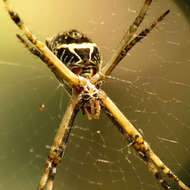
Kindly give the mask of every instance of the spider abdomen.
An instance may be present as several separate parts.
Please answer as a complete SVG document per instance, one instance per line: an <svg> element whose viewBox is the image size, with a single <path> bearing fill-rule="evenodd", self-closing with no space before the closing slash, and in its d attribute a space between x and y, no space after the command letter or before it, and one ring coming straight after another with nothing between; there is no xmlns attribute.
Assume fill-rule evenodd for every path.
<svg viewBox="0 0 190 190"><path fill-rule="evenodd" d="M50 39L46 40L46 44L51 51L72 71L76 74L88 78L90 78L99 71L100 65L100 54L97 45L84 35L76 30L70 30L70 31L62 33L60 33Z"/></svg>

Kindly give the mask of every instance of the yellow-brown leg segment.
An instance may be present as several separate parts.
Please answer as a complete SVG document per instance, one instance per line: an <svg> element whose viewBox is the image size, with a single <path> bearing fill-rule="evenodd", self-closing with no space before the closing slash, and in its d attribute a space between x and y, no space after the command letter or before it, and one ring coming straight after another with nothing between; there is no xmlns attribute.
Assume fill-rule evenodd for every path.
<svg viewBox="0 0 190 190"><path fill-rule="evenodd" d="M169 190L170 188L169 184L163 179L161 173L160 173L155 165L150 158L149 158L143 153L139 150L137 150L135 149L141 158L145 163L150 171L155 177L159 182L161 185L165 190ZM134 146L136 142L130 137L122 127L115 119L111 113L107 110L105 109L107 108L103 108L106 114L112 122L117 128L126 141L129 143L129 147L130 147Z"/></svg>
<svg viewBox="0 0 190 190"><path fill-rule="evenodd" d="M71 85L79 85L80 82L77 76L64 65L47 47L45 44L38 40L37 39L31 32L27 26L24 23L19 16L10 6L8 2L8 0L3 0L3 1L8 12L11 18L15 23L22 31L24 34L28 39L35 47L38 50L49 60L49 64L48 66L53 72L58 69L60 77L66 81Z"/></svg>
<svg viewBox="0 0 190 190"><path fill-rule="evenodd" d="M77 95L73 95L71 98L66 110L66 111L60 124L59 128L57 132L50 150L50 152L46 161L45 168L39 184L38 190L44 190L44 189L46 185L46 190L52 190L53 186L53 182L55 177L56 172L56 168L63 158L64 154L67 144L69 137L73 124L75 117L79 109L78 104L78 97Z"/></svg>
<svg viewBox="0 0 190 190"><path fill-rule="evenodd" d="M16 36L23 44L33 55L37 56L44 62L48 65L49 60L38 50L31 45L22 37L18 34L16 34Z"/></svg>
<svg viewBox="0 0 190 190"><path fill-rule="evenodd" d="M136 32L138 28L142 22L146 14L149 7L152 2L152 0L145 0L143 6L140 11L134 22L132 23L127 31L123 37L123 38L120 43L119 47L115 54L114 54L112 58L105 66L102 70L103 75L110 75L110 74L112 71L121 60L122 59L124 58L126 54L123 54L123 50L134 35Z"/></svg>
<svg viewBox="0 0 190 190"><path fill-rule="evenodd" d="M34 55L40 58L50 69L55 75L60 82L63 83L64 83L64 79L63 81L62 76L58 69L55 69L55 68L49 59L42 53L34 47L29 43L22 37L18 34L16 35L17 37L30 52Z"/></svg>
<svg viewBox="0 0 190 190"><path fill-rule="evenodd" d="M136 150L139 155L145 162L151 171L165 189L169 189L170 188L166 182L167 181L163 180L158 170L159 169L167 176L177 183L180 188L184 190L190 190L190 188L183 183L169 168L165 165L157 155L153 152L148 143L144 140L142 136L135 128L131 123L122 113L106 94L101 90L99 90L98 97L101 99L102 105L111 115L114 119L119 125L119 130L126 139L131 143L133 148Z"/></svg>
<svg viewBox="0 0 190 190"><path fill-rule="evenodd" d="M113 62L107 64L102 70L102 74L105 75L110 75L110 74L113 70L119 63L127 54L130 49L137 43L149 34L157 24L163 20L166 15L171 11L168 10L157 19L153 22L149 28L147 28L141 32L140 33L140 34L133 39L128 43L126 43L121 47L123 48L119 49L118 53L114 60L113 61Z"/></svg>
<svg viewBox="0 0 190 190"><path fill-rule="evenodd" d="M171 11L169 10L168 10L156 20L153 22L149 28L147 28L138 34L138 36L137 36L132 40L131 41L125 48L124 50L124 54L127 54L132 47L137 43L147 36L155 27L158 23L162 21L166 15Z"/></svg>

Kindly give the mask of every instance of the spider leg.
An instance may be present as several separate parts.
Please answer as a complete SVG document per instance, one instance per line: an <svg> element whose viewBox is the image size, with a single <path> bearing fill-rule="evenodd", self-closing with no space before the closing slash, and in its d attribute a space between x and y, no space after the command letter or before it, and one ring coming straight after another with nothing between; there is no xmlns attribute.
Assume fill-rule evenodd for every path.
<svg viewBox="0 0 190 190"><path fill-rule="evenodd" d="M52 64L51 64L49 59L42 53L34 47L29 43L22 37L18 34L16 35L17 37L30 52L34 55L38 57L49 67L50 67L51 71L54 73L57 78L64 86L64 87L70 96L72 92L70 87L68 85L63 79L61 74L60 74L59 70L52 68L51 69L51 65L54 65Z"/></svg>
<svg viewBox="0 0 190 190"><path fill-rule="evenodd" d="M33 55L40 57L40 59L44 62L46 63L50 60L46 60L48 59L38 50L31 45L22 37L20 36L22 35L16 34L16 36L23 44Z"/></svg>
<svg viewBox="0 0 190 190"><path fill-rule="evenodd" d="M106 107L103 109L105 109L109 112L119 125L117 126L124 137L126 137L124 136L130 137L131 141L130 142L134 141L133 146L133 148L137 151L139 155L145 162L150 170L155 176L159 181L161 184L165 189L169 189L170 188L166 182L166 181L162 179L160 174L157 169L159 169L167 176L177 183L180 188L184 190L190 190L190 188L183 183L163 162L161 160L153 151L150 147L148 143L146 142L142 136L135 128L132 124L122 113L106 94L101 90L99 90L98 95L102 103L102 107Z"/></svg>
<svg viewBox="0 0 190 190"><path fill-rule="evenodd" d="M165 179L164 180L160 172L155 165L150 159L146 160L145 162L150 172L152 172L152 173L161 185L165 190L170 190L171 188L169 184L167 183Z"/></svg>
<svg viewBox="0 0 190 190"><path fill-rule="evenodd" d="M164 180L160 172L155 165L150 158L146 157L143 153L136 150L137 152L143 160L147 166L148 168L159 182L161 185L165 190L169 190L170 188L169 184ZM111 121L117 128L123 137L129 144L128 148L129 147L130 147L134 145L135 145L136 141L131 138L131 135L130 137L123 128L110 112L104 107L103 108L106 114Z"/></svg>
<svg viewBox="0 0 190 190"><path fill-rule="evenodd" d="M137 43L140 41L149 34L158 23L163 20L166 15L171 11L169 10L168 10L163 14L156 20L150 25L151 26L147 28L140 32L135 38L131 40L129 44L127 44L124 50L126 55L130 49Z"/></svg>
<svg viewBox="0 0 190 190"><path fill-rule="evenodd" d="M142 22L146 14L149 7L152 2L152 0L145 0L145 1L142 8L141 9L138 15L135 19L135 21L131 24L129 28L123 37L123 39L121 41L120 45L124 45L129 42L132 37L133 37L136 32L138 28Z"/></svg>
<svg viewBox="0 0 190 190"><path fill-rule="evenodd" d="M109 75L115 67L121 60L121 59L125 57L125 55L123 51L125 47L134 35L136 32L138 28L142 22L146 14L149 7L152 2L152 0L145 0L143 6L140 11L139 13L132 24L131 24L129 28L126 32L121 41L118 49L111 59L104 67L102 71L103 75Z"/></svg>
<svg viewBox="0 0 190 190"><path fill-rule="evenodd" d="M106 64L104 68L102 70L102 74L106 76L106 75L110 75L110 74L113 70L119 63L127 54L130 49L137 43L149 34L157 24L163 20L166 15L171 11L168 10L163 14L150 25L151 26L147 28L141 32L134 38L128 43L128 41L124 41L127 42L117 51L116 55L112 61Z"/></svg>
<svg viewBox="0 0 190 190"><path fill-rule="evenodd" d="M37 39L32 33L29 29L24 23L19 16L10 6L8 2L8 0L3 0L3 1L8 12L11 18L15 23L21 30L28 39L35 47L35 48L41 52L47 60L49 60L48 65L49 63L48 67L54 72L56 70L60 71L59 72L59 75L61 75L61 78L68 82L69 84L78 86L80 82L77 76L71 71L63 64L62 63L48 48L45 44L38 40Z"/></svg>
<svg viewBox="0 0 190 190"><path fill-rule="evenodd" d="M49 153L48 157L46 161L45 168L38 187L38 190L43 190L45 187L46 185L46 190L52 190L53 188L53 183L56 173L56 168L63 158L67 144L71 131L75 117L79 110L78 101L79 103L78 96L72 96L68 105L65 113L61 122L58 130L55 137Z"/></svg>

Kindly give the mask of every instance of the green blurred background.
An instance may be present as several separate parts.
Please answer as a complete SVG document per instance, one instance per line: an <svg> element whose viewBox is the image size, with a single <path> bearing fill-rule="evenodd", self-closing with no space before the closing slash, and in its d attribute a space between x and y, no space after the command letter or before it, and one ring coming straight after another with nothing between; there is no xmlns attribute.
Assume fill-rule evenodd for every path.
<svg viewBox="0 0 190 190"><path fill-rule="evenodd" d="M103 88L118 106L144 136L156 153L186 184L190 185L190 120L189 116L190 110L190 24L190 5L189 1L176 0L172 1L158 0L153 2L144 21L140 30L146 27L156 18L166 10L170 8L171 12L143 42L135 46L128 56L113 73L112 78L107 80ZM63 114L68 100L68 96L48 68L37 58L31 55L16 38L15 33L22 34L10 19L1 0L0 5L0 21L1 25L0 46L0 189L7 190L34 190L39 182L47 155L58 125ZM116 188L153 190L162 189L144 164L136 155L132 149L128 149L120 135L110 121L102 114L100 120L88 121L86 116L78 115L63 162L58 168L54 190L59 190L63 189L72 190L90 189L95 190L115 190ZM134 19L142 5L143 0L106 0L102 1L88 0L56 0L52 1L36 0L30 1L18 0L12 0L11 3L29 27L38 38L44 42L47 37L59 32L74 28L84 32L99 45L104 63L110 58L127 28ZM45 110L40 112L40 105L45 104ZM172 183L173 189L178 188Z"/></svg>

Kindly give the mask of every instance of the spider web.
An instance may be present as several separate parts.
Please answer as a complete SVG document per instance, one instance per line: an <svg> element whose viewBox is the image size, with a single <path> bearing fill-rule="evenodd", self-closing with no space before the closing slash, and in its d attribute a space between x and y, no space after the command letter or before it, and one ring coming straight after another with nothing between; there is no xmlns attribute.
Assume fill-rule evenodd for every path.
<svg viewBox="0 0 190 190"><path fill-rule="evenodd" d="M186 184L190 185L190 152L189 147L190 121L189 117L190 109L190 79L189 75L190 63L189 51L190 47L190 28L186 13L190 10L187 2L181 3L182 10L172 1L159 0L153 2L143 23L141 29L145 28L157 17L167 9L171 9L170 15L141 43L137 44L126 58L106 81L103 88L127 117L142 134L155 152ZM58 125L68 102L68 97L65 91L52 74L39 60L31 55L16 39L15 34L20 32L11 22L1 5L0 18L3 28L1 32L0 79L1 96L0 101L1 124L0 133L0 189L15 190L35 189L40 179L46 158ZM90 121L79 112L70 138L64 159L58 168L55 183L54 190L66 189L71 190L89 189L96 190L123 188L145 190L161 188L150 172L136 154L124 141L117 130L103 112L99 120ZM64 2L60 1L48 2L44 5L44 1L39 0L29 2L23 1L11 2L24 20L38 38L44 40L46 36L50 36L58 31L76 28L89 35L100 47L105 64L116 49L119 41L127 28L134 19L142 5L142 1L108 0L101 3L85 1L76 1ZM170 180L173 189L178 189Z"/></svg>

